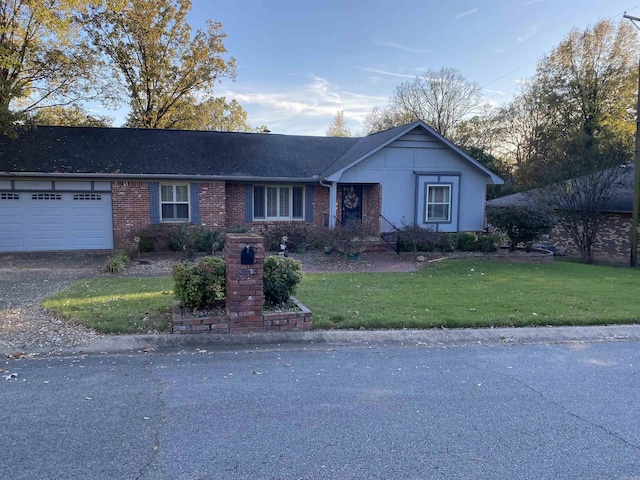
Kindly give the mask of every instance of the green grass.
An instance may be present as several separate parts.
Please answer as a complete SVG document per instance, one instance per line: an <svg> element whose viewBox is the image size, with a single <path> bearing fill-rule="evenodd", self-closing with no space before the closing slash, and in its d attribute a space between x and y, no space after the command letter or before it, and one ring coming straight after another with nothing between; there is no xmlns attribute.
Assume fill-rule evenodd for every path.
<svg viewBox="0 0 640 480"><path fill-rule="evenodd" d="M581 325L627 323L637 323L640 319L640 272L636 270L577 264L562 262L545 265L466 259L430 264L417 273L380 273L306 274L296 297L313 311L314 328L405 328L519 326L540 325Z"/></svg>
<svg viewBox="0 0 640 480"><path fill-rule="evenodd" d="M66 318L94 329L101 333L146 333L150 331L167 331L171 324L171 304L173 300L173 277L121 278L92 278L79 281L57 294L46 299L42 306L56 312Z"/></svg>
<svg viewBox="0 0 640 480"><path fill-rule="evenodd" d="M417 273L349 273L305 274L296 297L311 310L315 328L405 328L519 326L540 325L584 325L640 322L640 270L561 262L545 265L466 259L459 259L430 264ZM173 299L173 277L129 278L86 278L45 301L44 306L68 318L104 333L145 333L150 330L166 331L171 323L170 306Z"/></svg>

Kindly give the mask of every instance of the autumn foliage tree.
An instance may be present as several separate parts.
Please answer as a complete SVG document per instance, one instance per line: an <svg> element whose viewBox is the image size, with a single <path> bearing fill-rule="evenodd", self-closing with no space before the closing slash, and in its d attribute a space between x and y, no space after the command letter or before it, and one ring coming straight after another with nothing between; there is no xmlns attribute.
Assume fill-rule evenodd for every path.
<svg viewBox="0 0 640 480"><path fill-rule="evenodd" d="M86 30L96 51L105 56L116 80L126 86L130 110L127 120L127 126L145 128L166 128L180 123L185 110L195 107L213 98L213 87L224 78L234 79L236 75L235 60L227 55L221 23L208 20L206 30L197 30L194 34L186 19L192 3L188 0L109 0L105 6L94 9L83 17Z"/></svg>
<svg viewBox="0 0 640 480"><path fill-rule="evenodd" d="M98 0L1 0L0 5L0 133L12 134L16 124L23 123L38 110L53 106L67 105L97 97L105 92L98 89L97 61L82 41L76 17L90 6L99 6L102 2Z"/></svg>

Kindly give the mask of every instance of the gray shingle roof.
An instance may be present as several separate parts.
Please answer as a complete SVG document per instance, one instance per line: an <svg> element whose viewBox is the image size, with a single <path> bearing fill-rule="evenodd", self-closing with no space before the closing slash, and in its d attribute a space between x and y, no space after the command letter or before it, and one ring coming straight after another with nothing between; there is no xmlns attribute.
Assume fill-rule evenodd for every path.
<svg viewBox="0 0 640 480"><path fill-rule="evenodd" d="M420 120L361 138L346 138L223 132L83 127L42 127L21 131L16 139L0 137L0 172L24 172L34 173L207 176L231 179L246 177L269 179L311 179L317 176L323 178L339 171L383 147L406 132L422 127L493 179L495 183L501 183L500 179L456 147L441 137Z"/></svg>
<svg viewBox="0 0 640 480"><path fill-rule="evenodd" d="M634 181L635 169L635 165L627 165L621 172L616 181L620 182L620 185L613 196L604 203L603 207L603 211L608 212L626 212L631 213L633 209ZM535 201L539 188L525 192L521 192L494 199L487 201L487 206L493 206L498 207L527 204Z"/></svg>
<svg viewBox="0 0 640 480"><path fill-rule="evenodd" d="M0 172L89 173L204 175L230 177L308 178L319 174L357 142L357 138L320 137L220 132L112 128L57 127L39 127L35 129L22 131L16 140L0 136Z"/></svg>

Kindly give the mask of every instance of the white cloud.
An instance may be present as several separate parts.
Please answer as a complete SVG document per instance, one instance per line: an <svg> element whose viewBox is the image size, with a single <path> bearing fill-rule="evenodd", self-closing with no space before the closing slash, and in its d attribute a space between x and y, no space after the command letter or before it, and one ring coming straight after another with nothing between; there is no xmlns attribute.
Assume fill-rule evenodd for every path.
<svg viewBox="0 0 640 480"><path fill-rule="evenodd" d="M516 39L517 43L522 43L524 42L533 36L538 32L538 25L534 25L529 27L522 31L522 32Z"/></svg>
<svg viewBox="0 0 640 480"><path fill-rule="evenodd" d="M476 8L474 9L472 9L457 15L454 18L456 19L464 17L472 14L477 12L479 10Z"/></svg>
<svg viewBox="0 0 640 480"><path fill-rule="evenodd" d="M286 92L253 90L247 87L237 90L230 89L218 93L230 99L236 99L248 113L248 119L251 125L265 124L275 133L285 133L311 135L324 135L326 128L337 111L342 110L352 133L357 133L366 117L375 106L385 105L389 98L384 97L351 92L338 88L327 79L316 75L310 75L310 82L287 88Z"/></svg>
<svg viewBox="0 0 640 480"><path fill-rule="evenodd" d="M429 49L421 49L404 45L397 43L385 41L376 41L375 44L386 47L394 48L406 51L413 53L424 54L431 52Z"/></svg>
<svg viewBox="0 0 640 480"><path fill-rule="evenodd" d="M392 72L387 71L383 70L370 68L366 67L361 67L362 70L367 72L381 74L383 75L399 77L404 78L410 78L412 79L416 77L416 74L412 75Z"/></svg>

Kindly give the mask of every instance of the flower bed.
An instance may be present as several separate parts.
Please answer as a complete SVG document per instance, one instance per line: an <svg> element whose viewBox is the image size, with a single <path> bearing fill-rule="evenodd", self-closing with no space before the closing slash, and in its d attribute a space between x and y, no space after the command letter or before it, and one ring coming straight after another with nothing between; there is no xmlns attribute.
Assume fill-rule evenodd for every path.
<svg viewBox="0 0 640 480"><path fill-rule="evenodd" d="M173 333L233 333L237 331L234 327L238 326L235 320L219 309L196 311L182 309L179 301L172 303ZM260 331L266 332L273 331L308 330L312 328L312 312L292 296L290 301L295 305L296 309L277 309L267 310L262 313L262 320Z"/></svg>

